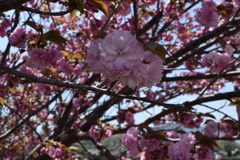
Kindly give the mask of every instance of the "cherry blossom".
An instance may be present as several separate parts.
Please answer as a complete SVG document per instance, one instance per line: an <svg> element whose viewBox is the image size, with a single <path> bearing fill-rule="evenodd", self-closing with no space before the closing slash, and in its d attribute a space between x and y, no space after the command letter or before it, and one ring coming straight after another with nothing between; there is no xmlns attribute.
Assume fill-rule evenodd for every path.
<svg viewBox="0 0 240 160"><path fill-rule="evenodd" d="M26 37L27 39L26 32L22 27L18 27L10 34L9 39L10 44L16 47L21 48L25 48L26 42Z"/></svg>
<svg viewBox="0 0 240 160"><path fill-rule="evenodd" d="M204 129L204 134L210 137L214 137L216 132L217 132L218 128L218 124L217 123L213 121L209 121Z"/></svg>
<svg viewBox="0 0 240 160"><path fill-rule="evenodd" d="M52 49L46 52L36 48L32 48L23 58L26 62L26 65L29 67L38 69L42 70L52 65L54 66L59 59L60 59L62 55L59 51L55 50Z"/></svg>
<svg viewBox="0 0 240 160"><path fill-rule="evenodd" d="M218 13L213 10L217 7L216 3L211 0L204 0L202 3L202 7L200 10L200 8L196 10L196 13L195 18L197 22L204 26L211 27L215 27L217 26L219 22L218 17L219 17Z"/></svg>
<svg viewBox="0 0 240 160"><path fill-rule="evenodd" d="M88 56L87 61L91 69L96 73L101 73L107 78L113 81L118 80L124 85L128 85L131 88L141 87L144 86L151 87L155 83L160 81L162 77L163 62L160 57L155 56L150 52L146 52L144 53L142 44L135 39L137 38L130 33L131 32L125 31L116 31L106 35L105 39L97 39L94 44L90 44L88 51Z"/></svg>

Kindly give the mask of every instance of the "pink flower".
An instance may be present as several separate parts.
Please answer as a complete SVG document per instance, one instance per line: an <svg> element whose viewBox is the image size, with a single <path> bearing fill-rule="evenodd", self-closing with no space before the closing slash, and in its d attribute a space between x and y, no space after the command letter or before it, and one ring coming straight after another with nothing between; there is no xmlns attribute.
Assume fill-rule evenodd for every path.
<svg viewBox="0 0 240 160"><path fill-rule="evenodd" d="M100 58L101 51L99 47L99 46L102 40L103 39L97 39L94 43L90 45L87 51L88 52L87 61L88 65L92 70L93 72L98 73L105 72L103 71L107 68L101 63Z"/></svg>
<svg viewBox="0 0 240 160"><path fill-rule="evenodd" d="M22 27L18 27L10 34L9 39L10 44L16 47L21 48L25 48L26 42L26 37L27 39L26 32Z"/></svg>
<svg viewBox="0 0 240 160"><path fill-rule="evenodd" d="M100 135L95 127L96 126L91 126L90 130L88 132L89 136L93 138L94 139L100 139L101 137L101 135Z"/></svg>
<svg viewBox="0 0 240 160"><path fill-rule="evenodd" d="M10 20L2 20L2 22L0 24L0 37L5 37L7 34L6 30L10 25L11 24Z"/></svg>
<svg viewBox="0 0 240 160"><path fill-rule="evenodd" d="M238 132L238 126L236 124L230 123L220 123L220 127L219 125L220 131L221 133L226 134L223 136L228 137L236 136Z"/></svg>
<svg viewBox="0 0 240 160"><path fill-rule="evenodd" d="M88 49L88 53L87 62L92 71L96 73L102 73L104 76L112 81L118 80L122 85L128 85L131 89L139 88L143 86L150 87L155 83L159 83L162 77L163 63L162 59L154 55L150 52L146 52L144 53L142 44L137 41L136 37L132 35L129 31L116 31L106 35L105 39L99 39L95 41L95 43L90 45Z"/></svg>
<svg viewBox="0 0 240 160"><path fill-rule="evenodd" d="M141 82L134 83L135 79L131 80L131 76L129 74L131 73L135 66L141 63L140 59L143 55L143 47L141 43L137 41L136 37L131 34L130 32L126 31L116 31L111 33L110 33L102 40L98 40L93 44L89 46L87 61L90 68L96 73L101 73L107 78L113 81L119 79L120 79L120 82L133 88ZM135 73L132 73L132 78L135 77L136 69Z"/></svg>
<svg viewBox="0 0 240 160"><path fill-rule="evenodd" d="M138 145L138 141L137 137L138 133L138 127L132 127L128 129L126 134L123 136L122 141L123 145L125 146L127 150L131 150L137 147Z"/></svg>
<svg viewBox="0 0 240 160"><path fill-rule="evenodd" d="M47 150L44 146L42 149L41 147L40 153L41 155L46 153Z"/></svg>
<svg viewBox="0 0 240 160"><path fill-rule="evenodd" d="M191 157L197 160L211 160L213 159L213 155L211 150L208 148L204 146L200 145L199 145L195 147L195 149L197 153L196 153Z"/></svg>
<svg viewBox="0 0 240 160"><path fill-rule="evenodd" d="M224 50L227 54L231 56L233 53L233 47L230 45L226 45Z"/></svg>
<svg viewBox="0 0 240 160"><path fill-rule="evenodd" d="M231 56L232 56L231 54L232 52L230 47L225 48L227 49L225 50L229 52L230 53L224 53L222 54L218 52L214 51L211 52L203 57L202 64L202 66L206 66L210 67L212 72L217 72L219 71L224 67L229 64L231 60Z"/></svg>
<svg viewBox="0 0 240 160"><path fill-rule="evenodd" d="M135 158L139 155L140 152L139 151L137 148L133 148L133 149L127 151L127 153L128 153L130 157Z"/></svg>
<svg viewBox="0 0 240 160"><path fill-rule="evenodd" d="M131 159L123 157L119 158L116 160L131 160Z"/></svg>
<svg viewBox="0 0 240 160"><path fill-rule="evenodd" d="M202 8L200 9L201 8L196 9L196 13L195 18L197 22L204 26L211 27L217 27L217 26L219 22L218 17L219 17L218 13L213 10L216 8L216 3L211 0L204 0L202 3Z"/></svg>
<svg viewBox="0 0 240 160"><path fill-rule="evenodd" d="M169 138L178 138L177 133L174 131L170 131L166 133L166 136Z"/></svg>
<svg viewBox="0 0 240 160"><path fill-rule="evenodd" d="M43 51L36 48L32 48L23 58L26 62L26 64L28 67L35 68L42 70L49 66L54 65L57 61L62 55L59 51L55 50L52 49L46 52L47 51Z"/></svg>
<svg viewBox="0 0 240 160"><path fill-rule="evenodd" d="M187 28L183 25L179 25L177 28L178 33L184 33L186 29Z"/></svg>
<svg viewBox="0 0 240 160"><path fill-rule="evenodd" d="M124 1L122 1L121 5L122 3L122 8L121 9L117 14L120 16L125 16L129 14L130 12L130 4L128 2Z"/></svg>
<svg viewBox="0 0 240 160"><path fill-rule="evenodd" d="M169 2L165 4L164 7L164 12L163 12L165 16L167 16L175 13L176 12L176 8L173 6L175 5L173 5Z"/></svg>
<svg viewBox="0 0 240 160"><path fill-rule="evenodd" d="M72 156L67 160L77 160L79 159L74 156Z"/></svg>
<svg viewBox="0 0 240 160"><path fill-rule="evenodd" d="M105 128L103 129L104 133L101 138L104 139L112 136L113 131Z"/></svg>
<svg viewBox="0 0 240 160"><path fill-rule="evenodd" d="M74 72L70 64L66 62L64 58L61 58L59 61L58 60L56 64L57 68L58 68L62 71L67 75L72 75Z"/></svg>
<svg viewBox="0 0 240 160"><path fill-rule="evenodd" d="M170 143L168 150L169 160L189 160L191 156L190 150L193 149L195 142L196 144L196 139L194 135L191 133L186 133L180 137L180 141L176 143Z"/></svg>
<svg viewBox="0 0 240 160"><path fill-rule="evenodd" d="M217 123L213 121L209 121L204 129L204 134L210 137L215 137L215 133L217 132L218 128L218 124Z"/></svg>
<svg viewBox="0 0 240 160"><path fill-rule="evenodd" d="M140 61L139 61L143 55L143 47L141 43L137 41L136 37L132 35L129 31L117 31L110 33L104 38L100 44L101 54L101 60L105 65L109 71L115 73L119 73L123 75L128 75L131 71L133 67L140 63ZM115 81L115 76L114 79Z"/></svg>
<svg viewBox="0 0 240 160"><path fill-rule="evenodd" d="M238 0L233 0L233 6L236 7L240 7L240 1Z"/></svg>
<svg viewBox="0 0 240 160"><path fill-rule="evenodd" d="M144 53L144 55L141 60L142 60L143 63L140 65L146 66L144 68L146 67L146 74L144 69L141 69L143 78L142 86L151 87L155 83L159 83L161 81L163 68L163 60L157 56L153 55L150 51L148 51Z"/></svg>
<svg viewBox="0 0 240 160"><path fill-rule="evenodd" d="M126 115L124 111L119 111L118 114L117 119L118 123L124 123L125 121L125 115Z"/></svg>
<svg viewBox="0 0 240 160"><path fill-rule="evenodd" d="M170 143L169 147L168 148L168 152L169 160L190 160L191 154L190 155L190 150L186 149L183 144L182 146L180 143Z"/></svg>
<svg viewBox="0 0 240 160"><path fill-rule="evenodd" d="M126 121L129 125L133 125L135 121L134 118L134 117L132 113L128 111L125 116L126 117Z"/></svg>
<svg viewBox="0 0 240 160"><path fill-rule="evenodd" d="M139 140L139 145L142 150L149 152L151 152L158 149L160 144L160 141L154 138L150 139L143 139Z"/></svg>
<svg viewBox="0 0 240 160"><path fill-rule="evenodd" d="M191 149L194 145L196 143L196 139L194 134L190 133L185 133L187 134L183 134L180 138L180 139L179 143L184 144L185 144L185 147Z"/></svg>

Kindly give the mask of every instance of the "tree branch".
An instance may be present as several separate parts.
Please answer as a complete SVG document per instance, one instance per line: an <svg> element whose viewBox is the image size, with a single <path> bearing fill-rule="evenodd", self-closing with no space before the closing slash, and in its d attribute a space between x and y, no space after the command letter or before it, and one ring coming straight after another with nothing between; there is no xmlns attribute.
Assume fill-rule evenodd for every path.
<svg viewBox="0 0 240 160"><path fill-rule="evenodd" d="M24 3L28 2L30 0L0 0L0 13L3 12L4 12L14 9L18 8Z"/></svg>
<svg viewBox="0 0 240 160"><path fill-rule="evenodd" d="M136 31L136 35L139 36L140 36L148 31L151 27L159 22L163 15L162 11L159 11L148 23L144 25L144 27Z"/></svg>
<svg viewBox="0 0 240 160"><path fill-rule="evenodd" d="M59 87L71 88L75 89L79 89L84 91L91 90L91 91L99 93L104 94L115 97L123 99L123 98L128 99L138 100L155 104L156 105L158 105L166 107L166 108L179 106L180 105L169 104L158 101L151 100L147 98L136 97L132 96L124 95L121 93L115 93L108 91L108 90L90 86L82 84L76 84L69 82L64 82L56 80L47 79L43 78L40 78L34 75L31 75L20 72L10 68L0 63L0 69L2 69L9 73L10 73L18 77L26 78L31 80L34 82L42 83L51 85L55 85Z"/></svg>
<svg viewBox="0 0 240 160"><path fill-rule="evenodd" d="M237 91L223 93L208 95L193 99L194 100L187 101L183 103L179 104L183 106L184 107L172 107L165 110L165 109L154 115L147 119L138 125L147 125L157 120L161 120L159 119L171 113L173 113L186 109L187 107L191 107L195 105L207 102L219 100L228 99L235 97L238 97L240 94L240 90L235 90Z"/></svg>
<svg viewBox="0 0 240 160"><path fill-rule="evenodd" d="M7 132L3 134L0 136L0 140L2 140L6 138L7 137L17 129L20 127L33 116L42 110L46 108L53 102L58 99L62 92L60 93L59 93L56 95L44 105L31 113L31 114L25 116L21 122L20 122L15 126Z"/></svg>
<svg viewBox="0 0 240 160"><path fill-rule="evenodd" d="M48 15L57 16L64 15L73 11L74 9L75 8L70 8L65 11L55 12L44 12L37 9L30 8L22 6L21 5L20 10L24 11L28 11L32 13L35 13L43 15Z"/></svg>
<svg viewBox="0 0 240 160"><path fill-rule="evenodd" d="M92 141L95 145L97 149L101 150L101 151L107 159L108 160L117 160L117 158L113 156L109 150L99 142L94 142L96 141L92 139Z"/></svg>
<svg viewBox="0 0 240 160"><path fill-rule="evenodd" d="M200 37L197 39L190 42L176 52L171 56L174 58L168 57L170 58L166 58L165 63L167 64L174 61L174 60L178 60L178 58L182 56L186 53L192 50L194 50L201 44L202 44L207 41L215 37L219 37L218 36L226 31L229 31L229 29L237 27L240 22L240 17L238 17L234 19L233 20L226 23L217 28L210 32L208 32L204 34Z"/></svg>

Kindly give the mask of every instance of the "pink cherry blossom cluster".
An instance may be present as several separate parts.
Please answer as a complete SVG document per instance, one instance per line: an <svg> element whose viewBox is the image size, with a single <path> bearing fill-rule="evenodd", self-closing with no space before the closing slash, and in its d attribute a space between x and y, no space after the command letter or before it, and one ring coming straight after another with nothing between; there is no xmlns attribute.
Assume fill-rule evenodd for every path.
<svg viewBox="0 0 240 160"><path fill-rule="evenodd" d="M202 122L203 122L203 118L201 117L196 117L196 115L194 114L189 113L188 115L188 113L186 114L187 113L181 114L172 113L166 116L165 117L166 120L171 121L177 121L175 122L179 123L183 125L183 127L188 128L199 128Z"/></svg>
<svg viewBox="0 0 240 160"><path fill-rule="evenodd" d="M48 51L44 51L37 48L31 48L28 52L23 58L26 62L26 65L29 67L38 69L42 70L46 68L47 67L52 66L50 65L54 66L58 60L62 57L62 53L57 50L52 49Z"/></svg>
<svg viewBox="0 0 240 160"><path fill-rule="evenodd" d="M60 143L59 143L54 146L56 147L50 146L52 145L44 147L41 148L40 152L41 156L42 154L46 154L50 156L52 159L57 160L67 159L70 160L76 160L78 159L74 156L72 156L70 157L68 153L65 149L65 148L62 147Z"/></svg>
<svg viewBox="0 0 240 160"><path fill-rule="evenodd" d="M202 3L202 7L195 10L196 12L195 18L197 22L201 24L202 26L211 27L217 27L217 26L219 22L219 17L218 13L213 10L217 7L216 3L211 0L203 0Z"/></svg>
<svg viewBox="0 0 240 160"><path fill-rule="evenodd" d="M208 148L204 146L200 145L196 145L196 141L197 142L195 137L196 136L191 133L187 133L180 136L180 141L176 143L170 142L168 149L169 160L187 160L191 159L196 160L208 160L213 159L212 151Z"/></svg>
<svg viewBox="0 0 240 160"><path fill-rule="evenodd" d="M233 123L220 123L219 127L220 131L220 132L224 134L224 137L229 137L236 136L238 134L239 128L237 124Z"/></svg>
<svg viewBox="0 0 240 160"><path fill-rule="evenodd" d="M98 130L95 126L91 126L90 130L88 132L89 136L93 138L94 139L104 139L112 136L112 132L113 134L112 130L105 128L101 129L103 130Z"/></svg>
<svg viewBox="0 0 240 160"><path fill-rule="evenodd" d="M180 141L175 143L170 141L168 147L164 147L164 146L163 144L162 146L160 141L154 138L147 139L138 137L138 127L131 127L123 137L122 140L123 145L126 147L128 155L133 158L135 158L141 154L141 160L146 160L150 159L151 160L156 159L177 160L187 160L191 159L198 160L196 159L207 160L212 159L212 153L210 149L206 147L201 145L197 145L197 141L195 135L192 133L188 133L184 134L179 137ZM175 135L169 137L176 138L177 138L176 132L172 131L174 132L170 133ZM140 154L140 152L144 153Z"/></svg>
<svg viewBox="0 0 240 160"><path fill-rule="evenodd" d="M212 73L213 72L218 72L224 68L222 67L224 67L230 63L232 56L233 52L233 48L229 45L226 45L225 50L224 48L225 52L226 53L222 53L224 54L214 51L212 51L203 57L202 64L202 66L206 66L210 67Z"/></svg>
<svg viewBox="0 0 240 160"><path fill-rule="evenodd" d="M218 130L218 124L216 122L212 121L208 121L208 122L204 129L204 134L210 137L215 137Z"/></svg>
<svg viewBox="0 0 240 160"><path fill-rule="evenodd" d="M143 87L143 86L150 87L155 83L160 81L162 77L163 64L163 60L157 56L148 51L144 52L142 44L137 40L135 36L128 31L114 31L114 32L107 34L104 39L97 39L94 43L90 45L88 49L88 53L87 62L92 71L96 73L102 73L104 76L112 81L119 80L123 85L127 85L133 89Z"/></svg>
<svg viewBox="0 0 240 160"><path fill-rule="evenodd" d="M21 27L17 27L10 35L9 37L9 41L11 45L19 48L25 48L26 44L26 39L29 37L27 37L25 29Z"/></svg>
<svg viewBox="0 0 240 160"><path fill-rule="evenodd" d="M196 140L195 136L191 133L186 133L180 137L180 141L176 143L170 142L168 149L169 160L185 160L190 159L191 155L190 150L192 150L193 149L196 142Z"/></svg>
<svg viewBox="0 0 240 160"><path fill-rule="evenodd" d="M216 137L216 133L217 135L219 131L221 134L221 136L225 137L229 137L236 136L238 132L238 130L239 130L237 125L233 123L222 123L224 122L219 123L219 124L213 121L208 121L208 122L205 128L204 129L204 134L210 137Z"/></svg>
<svg viewBox="0 0 240 160"><path fill-rule="evenodd" d="M160 141L154 138L149 139L145 139L143 138L139 140L138 137L138 127L132 127L128 129L127 133L123 136L122 141L123 145L126 147L127 151L127 153L131 156L129 157L136 158L142 150L142 152L144 152L141 156L141 160L148 159L154 159L154 156L162 157L166 158L167 156L166 152L163 149L160 145ZM156 154L159 153L161 154ZM161 149L161 153L160 151Z"/></svg>
<svg viewBox="0 0 240 160"><path fill-rule="evenodd" d="M192 157L192 159L197 160L211 160L213 159L212 150L211 150L208 148L202 145L198 145L196 146L195 147L195 152L196 152Z"/></svg>
<svg viewBox="0 0 240 160"><path fill-rule="evenodd" d="M119 111L118 113L117 120L119 123L124 123L126 120L127 124L132 125L133 125L135 121L134 118L133 114L132 113L128 111L128 112L123 111Z"/></svg>
<svg viewBox="0 0 240 160"><path fill-rule="evenodd" d="M6 30L9 26L10 28L11 20L7 19L6 20L2 20L2 22L0 22L0 37L4 37L8 34L6 34Z"/></svg>

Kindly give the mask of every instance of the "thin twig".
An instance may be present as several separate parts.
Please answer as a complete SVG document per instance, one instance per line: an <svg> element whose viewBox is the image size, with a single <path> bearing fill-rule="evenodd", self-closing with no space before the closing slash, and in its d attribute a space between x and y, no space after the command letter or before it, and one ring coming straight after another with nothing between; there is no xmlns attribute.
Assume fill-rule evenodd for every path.
<svg viewBox="0 0 240 160"><path fill-rule="evenodd" d="M83 144L79 141L78 142L85 151L91 156L95 159L98 159L90 153Z"/></svg>
<svg viewBox="0 0 240 160"><path fill-rule="evenodd" d="M22 7L21 5L20 10L25 11L27 11L33 13L44 15L58 16L67 14L73 11L75 9L71 7L65 11L53 12L44 12L37 9L25 7L23 5Z"/></svg>

